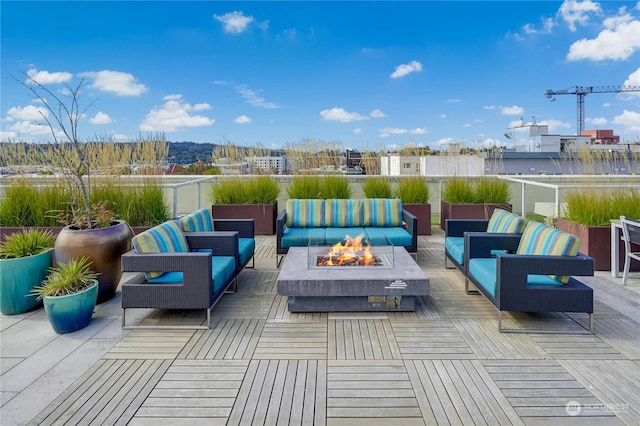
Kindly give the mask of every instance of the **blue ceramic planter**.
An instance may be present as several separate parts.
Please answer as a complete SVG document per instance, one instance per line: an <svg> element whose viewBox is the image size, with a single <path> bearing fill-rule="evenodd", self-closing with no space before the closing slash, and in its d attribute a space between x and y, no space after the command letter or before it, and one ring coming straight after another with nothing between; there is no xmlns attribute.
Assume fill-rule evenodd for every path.
<svg viewBox="0 0 640 426"><path fill-rule="evenodd" d="M47 276L48 270L52 265L52 249L36 255L10 259L0 259L0 311L6 315L11 315L23 313L36 308L42 306L42 301L38 301L35 296L30 294L34 287L40 285L41 281Z"/></svg>
<svg viewBox="0 0 640 426"><path fill-rule="evenodd" d="M98 294L98 281L94 280L94 285L87 289L77 293L63 296L44 296L44 308L50 323L56 333L61 334L72 332L80 329L88 325L92 317L93 312L97 302Z"/></svg>

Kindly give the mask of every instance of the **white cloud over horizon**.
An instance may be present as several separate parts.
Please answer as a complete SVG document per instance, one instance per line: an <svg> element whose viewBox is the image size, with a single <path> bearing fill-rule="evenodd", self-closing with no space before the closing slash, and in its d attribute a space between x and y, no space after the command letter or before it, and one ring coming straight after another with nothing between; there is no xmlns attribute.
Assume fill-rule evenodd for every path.
<svg viewBox="0 0 640 426"><path fill-rule="evenodd" d="M334 107L334 108L322 110L320 114L323 120L332 121L338 121L346 123L356 121L368 120L368 117L362 115L358 113L347 112L344 108Z"/></svg>
<svg viewBox="0 0 640 426"><path fill-rule="evenodd" d="M414 60L407 64L402 64L397 66L394 71L390 76L392 78L399 78L407 75L411 73L418 72L422 70L422 64L419 62Z"/></svg>
<svg viewBox="0 0 640 426"><path fill-rule="evenodd" d="M210 105L205 103L201 103L193 105L187 103L182 99L182 95L169 95L164 98L165 102L161 107L153 108L146 116L144 120L139 126L139 131L160 132L175 132L185 128L207 126L214 124L215 120L202 115L191 115L192 112L202 111L211 109Z"/></svg>
<svg viewBox="0 0 640 426"><path fill-rule="evenodd" d="M113 93L118 96L138 96L148 91L148 89L144 84L138 83L136 78L132 74L123 72L108 70L96 71L82 72L79 76L92 80L91 86L105 92Z"/></svg>

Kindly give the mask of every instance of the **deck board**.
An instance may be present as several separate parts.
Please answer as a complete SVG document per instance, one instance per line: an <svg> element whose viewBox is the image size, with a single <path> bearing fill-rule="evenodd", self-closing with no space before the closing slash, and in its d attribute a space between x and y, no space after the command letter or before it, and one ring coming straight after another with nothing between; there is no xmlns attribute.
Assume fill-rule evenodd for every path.
<svg viewBox="0 0 640 426"><path fill-rule="evenodd" d="M497 328L497 310L482 296L465 294L463 277L458 270L444 269L443 234L437 229L432 236L419 238L418 262L430 279L430 295L418 298L416 312L348 312L289 313L286 297L277 296L274 236L258 236L254 268L246 269L239 275L238 292L226 294L214 310L211 330L131 330L90 369L34 418L32 424L217 425L388 425L479 424L491 425L582 424L640 424L640 324L599 302L596 306L595 335L500 333ZM504 326L545 328L574 331L585 325L585 315L506 313ZM142 320L146 324L191 324L204 321L204 311L149 310ZM578 416L569 415L567 403L578 402L583 409Z"/></svg>

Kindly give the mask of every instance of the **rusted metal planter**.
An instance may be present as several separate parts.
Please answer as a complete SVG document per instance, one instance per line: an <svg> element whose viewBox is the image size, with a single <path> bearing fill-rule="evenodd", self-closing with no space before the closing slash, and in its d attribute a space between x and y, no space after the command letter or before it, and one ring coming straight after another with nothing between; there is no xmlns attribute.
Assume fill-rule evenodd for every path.
<svg viewBox="0 0 640 426"><path fill-rule="evenodd" d="M445 201L441 201L441 216L440 225L441 229L445 230L446 220L449 219L489 219L493 213L494 209L499 208L511 212L512 208L512 204L453 204Z"/></svg>
<svg viewBox="0 0 640 426"><path fill-rule="evenodd" d="M275 235L277 212L277 201L272 204L212 204L212 215L214 219L254 219L254 233L257 235Z"/></svg>
<svg viewBox="0 0 640 426"><path fill-rule="evenodd" d="M407 204L403 203L402 207L410 213L418 218L418 235L431 235L432 232L431 227L431 205L427 203L428 204Z"/></svg>

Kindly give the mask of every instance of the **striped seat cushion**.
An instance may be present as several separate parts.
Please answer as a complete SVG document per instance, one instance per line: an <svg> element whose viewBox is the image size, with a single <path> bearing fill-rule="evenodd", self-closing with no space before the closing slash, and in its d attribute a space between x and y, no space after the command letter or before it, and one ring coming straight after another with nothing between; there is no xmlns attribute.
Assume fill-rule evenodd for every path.
<svg viewBox="0 0 640 426"><path fill-rule="evenodd" d="M189 252L189 247L181 228L176 221L172 220L163 223L139 234L132 238L132 244L136 253L154 253L177 252ZM159 278L165 272L146 272L145 275L147 279Z"/></svg>
<svg viewBox="0 0 640 426"><path fill-rule="evenodd" d="M330 199L325 201L325 227L337 227L341 228L352 227L361 227L363 223L363 217L362 200L356 199Z"/></svg>
<svg viewBox="0 0 640 426"><path fill-rule="evenodd" d="M179 221L184 232L210 232L214 230L212 216L209 210L205 208L202 208L180 218Z"/></svg>
<svg viewBox="0 0 640 426"><path fill-rule="evenodd" d="M370 227L379 227L402 226L402 203L400 199L376 199L372 198L362 200L363 208L363 226Z"/></svg>
<svg viewBox="0 0 640 426"><path fill-rule="evenodd" d="M502 209L497 209L496 207L487 225L487 232L494 233L521 233L524 229L526 223L525 219L517 215Z"/></svg>
<svg viewBox="0 0 640 426"><path fill-rule="evenodd" d="M324 200L312 199L288 199L286 205L286 225L290 228L311 228L324 227Z"/></svg>
<svg viewBox="0 0 640 426"><path fill-rule="evenodd" d="M526 226L515 254L532 255L563 256L576 256L582 240L574 235L559 230L542 223L531 221ZM570 280L568 276L549 275L549 277L555 280L566 284Z"/></svg>

